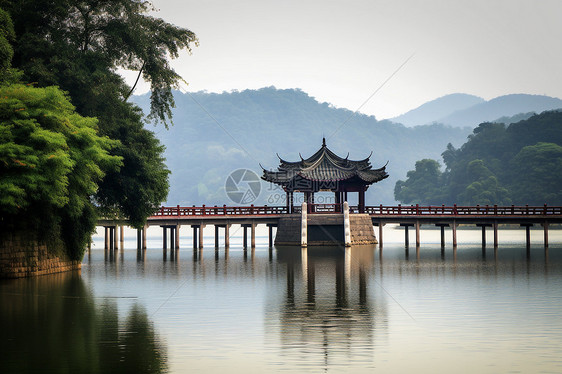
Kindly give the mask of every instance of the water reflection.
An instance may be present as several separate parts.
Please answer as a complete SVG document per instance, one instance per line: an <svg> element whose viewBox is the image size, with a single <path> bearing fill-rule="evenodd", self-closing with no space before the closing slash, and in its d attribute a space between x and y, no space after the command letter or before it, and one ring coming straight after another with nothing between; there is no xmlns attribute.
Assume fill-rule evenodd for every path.
<svg viewBox="0 0 562 374"><path fill-rule="evenodd" d="M274 302L268 303L268 314L277 317L266 319L267 328L272 336L279 339L282 355L294 356L300 371L308 367L318 370L318 366L326 368L353 362L371 362L374 351L374 334L385 329L386 309L384 304L374 306L376 301L371 299L372 292L368 288L368 279L373 267L375 250L373 246L359 246L351 248L328 247L303 249L287 248L278 248L277 255L278 264L286 264L286 284L284 294Z"/></svg>
<svg viewBox="0 0 562 374"><path fill-rule="evenodd" d="M21 280L0 282L0 351L3 357L0 361L0 373L34 373L57 372L92 373L163 373L168 371L165 344L158 338L144 308L132 299L131 306L124 318L120 316L116 301L109 298L95 299L82 280L79 273L74 272Z"/></svg>

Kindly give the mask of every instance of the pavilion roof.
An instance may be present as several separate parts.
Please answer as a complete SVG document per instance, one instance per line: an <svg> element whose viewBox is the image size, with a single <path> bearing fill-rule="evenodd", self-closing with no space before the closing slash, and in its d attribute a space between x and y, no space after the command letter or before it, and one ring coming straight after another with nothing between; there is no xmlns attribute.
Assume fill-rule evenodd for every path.
<svg viewBox="0 0 562 374"><path fill-rule="evenodd" d="M373 169L369 160L371 155L364 159L360 160L349 160L348 156L344 158L337 155L326 146L325 139L323 139L323 143L321 148L309 158L305 159L301 157L300 161L292 162L284 160L279 156L280 162L277 171L269 171L264 169L262 179L274 183L287 186L299 179L303 179L316 182L328 182L351 181L362 184L369 185L379 181L388 177L385 169L386 165L381 168Z"/></svg>

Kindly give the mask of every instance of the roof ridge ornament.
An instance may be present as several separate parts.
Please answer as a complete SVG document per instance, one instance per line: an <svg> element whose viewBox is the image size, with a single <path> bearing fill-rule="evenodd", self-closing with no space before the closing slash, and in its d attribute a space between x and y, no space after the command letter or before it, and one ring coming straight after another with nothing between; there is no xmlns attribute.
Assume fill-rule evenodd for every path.
<svg viewBox="0 0 562 374"><path fill-rule="evenodd" d="M326 147L326 140L324 136L322 142L322 147Z"/></svg>

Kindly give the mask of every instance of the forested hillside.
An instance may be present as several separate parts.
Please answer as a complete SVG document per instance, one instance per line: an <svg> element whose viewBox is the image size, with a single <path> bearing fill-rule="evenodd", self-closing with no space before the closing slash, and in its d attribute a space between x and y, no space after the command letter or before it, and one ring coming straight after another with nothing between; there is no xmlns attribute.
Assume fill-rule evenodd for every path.
<svg viewBox="0 0 562 374"><path fill-rule="evenodd" d="M442 173L438 161L427 158L415 162L415 169L408 172L406 181L397 181L395 188L395 198L404 203L476 205L477 204L520 205L524 204L535 205L562 205L562 111L548 111L508 126L500 123L483 123L474 129L467 142L458 149L449 144L442 156L446 169Z"/></svg>
<svg viewBox="0 0 562 374"><path fill-rule="evenodd" d="M168 130L160 129L156 135L166 147L165 155L167 165L171 171L168 204L230 204L224 190L226 177L233 171L240 168L251 169L261 176L261 164L265 168L276 168L278 164L277 152L285 160L299 160L299 152L305 159L321 147L323 135L330 149L344 157L349 153L350 159L363 159L373 152L371 159L374 168L382 166L388 161L389 178L369 188L366 201L371 204L394 203L393 189L396 181L405 177L407 171L415 161L423 157L438 157L442 149L449 143L459 146L465 141L470 129L453 128L442 125L432 125L409 128L389 121L378 121L372 116L356 114L346 109L335 108L326 103L320 103L302 91L290 89L284 90L269 87L260 89L218 94L201 92L195 93L174 93L177 107L173 112L175 125ZM282 204L283 193L263 182L261 193L255 204ZM139 96L134 99L144 109L148 109L148 96Z"/></svg>

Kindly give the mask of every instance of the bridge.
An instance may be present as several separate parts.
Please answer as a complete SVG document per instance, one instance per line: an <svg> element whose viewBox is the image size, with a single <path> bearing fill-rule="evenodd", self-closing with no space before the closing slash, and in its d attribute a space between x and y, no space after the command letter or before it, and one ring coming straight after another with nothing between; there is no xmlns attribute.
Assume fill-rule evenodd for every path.
<svg viewBox="0 0 562 374"><path fill-rule="evenodd" d="M544 247L548 247L548 236L549 224L562 224L562 206L490 206L486 205L466 206L436 206L404 205L390 206L379 205L377 206L349 206L349 214L354 215L362 211L369 216L373 225L378 227L378 241L381 248L383 244L383 225L388 224L399 224L405 228L405 244L409 245L409 227L415 227L416 247L420 247L420 226L425 225L433 225L441 228L441 246L445 245L444 229L449 226L452 230L453 247L457 247L457 226L461 224L466 225L475 225L482 228L482 246L486 246L486 227L493 227L494 247L498 247L498 224L514 224L526 228L526 245L530 247L530 228L534 225L542 225L544 233ZM269 229L269 246L273 247L273 228L277 227L281 218L291 216L315 218L313 216L343 216L344 204L307 204L304 216L301 207L271 206L222 206L162 207L149 218L144 229L137 230L138 248L146 249L146 229L151 226L160 226L163 230L163 247L166 251L169 242L171 248L179 249L179 228L183 225L190 225L193 230L193 248L203 248L203 230L208 224L215 227L215 247L219 246L219 229L224 230L224 238L225 247L229 247L229 229L232 224L239 224L243 229L243 247L248 248L248 229L250 229L250 245L255 248L255 229L258 224L265 224ZM105 248L117 248L117 227L128 224L123 220L101 219L97 225L105 227Z"/></svg>

